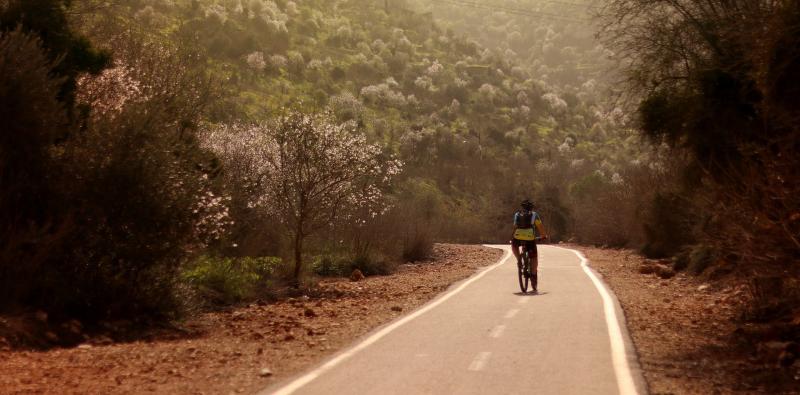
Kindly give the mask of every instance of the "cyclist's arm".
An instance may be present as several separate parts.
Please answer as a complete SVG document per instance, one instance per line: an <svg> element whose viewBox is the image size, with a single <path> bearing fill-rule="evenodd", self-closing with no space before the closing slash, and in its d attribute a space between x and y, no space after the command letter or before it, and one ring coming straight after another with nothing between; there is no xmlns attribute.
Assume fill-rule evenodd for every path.
<svg viewBox="0 0 800 395"><path fill-rule="evenodd" d="M541 236L542 239L548 239L549 237L540 218L537 216L534 223Z"/></svg>
<svg viewBox="0 0 800 395"><path fill-rule="evenodd" d="M513 240L515 236L516 232L516 231L518 228L517 224L517 220L518 214L516 213L515 212L514 217L512 231L512 233L510 239L511 240Z"/></svg>

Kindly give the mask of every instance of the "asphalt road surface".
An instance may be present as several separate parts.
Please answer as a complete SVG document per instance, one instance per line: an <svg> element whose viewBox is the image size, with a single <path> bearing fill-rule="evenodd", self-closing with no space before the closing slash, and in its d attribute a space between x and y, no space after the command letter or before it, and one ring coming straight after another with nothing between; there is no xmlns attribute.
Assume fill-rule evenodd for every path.
<svg viewBox="0 0 800 395"><path fill-rule="evenodd" d="M646 390L616 301L591 270L581 265L581 257L571 250L540 245L539 291L537 295L519 293L515 260L506 246L506 253L499 263L452 287L441 296L417 310L377 330L312 370L265 390L263 394L571 394L644 394Z"/></svg>

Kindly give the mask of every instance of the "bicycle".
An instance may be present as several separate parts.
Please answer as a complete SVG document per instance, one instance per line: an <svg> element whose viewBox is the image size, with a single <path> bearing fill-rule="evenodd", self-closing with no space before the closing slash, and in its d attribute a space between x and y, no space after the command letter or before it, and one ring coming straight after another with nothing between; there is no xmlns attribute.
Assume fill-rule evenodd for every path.
<svg viewBox="0 0 800 395"><path fill-rule="evenodd" d="M530 282L533 294L538 292L538 269L536 274L531 273L530 257L529 250L526 244L523 244L521 258L518 262L518 276L520 288L522 293L526 293ZM538 237L533 242L538 242L545 239Z"/></svg>

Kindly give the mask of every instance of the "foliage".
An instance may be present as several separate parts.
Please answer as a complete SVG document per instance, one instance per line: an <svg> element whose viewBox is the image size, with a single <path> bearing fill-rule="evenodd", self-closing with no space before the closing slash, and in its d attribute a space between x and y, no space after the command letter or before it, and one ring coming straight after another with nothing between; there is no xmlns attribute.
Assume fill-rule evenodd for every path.
<svg viewBox="0 0 800 395"><path fill-rule="evenodd" d="M62 105L56 99L59 84L48 76L52 66L40 47L38 38L16 30L0 34L0 117L5 123L0 136L0 250L0 300L16 302L26 297L30 283L47 263L48 257L57 249L65 235L71 228L65 218L56 217L59 203L53 194L52 173L57 164L50 158L49 149L59 136L59 127L65 123L66 118Z"/></svg>
<svg viewBox="0 0 800 395"><path fill-rule="evenodd" d="M367 276L376 275L387 275L393 273L396 269L396 263L384 257L378 257L373 255L363 254L358 254L350 256L339 256L327 254L318 257L312 266L315 274L322 276L345 277L350 275L354 270L358 269L363 274Z"/></svg>
<svg viewBox="0 0 800 395"><path fill-rule="evenodd" d="M204 256L200 256L182 272L182 278L198 290L204 299L214 304L230 304L255 299L274 288L279 281L277 277L277 268L281 263L280 258L270 257L257 257L231 258Z"/></svg>
<svg viewBox="0 0 800 395"><path fill-rule="evenodd" d="M69 123L65 114L77 110L67 101L59 102L56 88L61 80L48 80L48 75L57 75L35 39L16 31L2 35L3 99L1 110L12 127L3 131L4 181L2 185L3 206L15 211L3 213L3 309L20 303L89 319L141 314L156 316L174 313L180 303L175 297L178 268L186 257L220 235L229 219L222 200L215 196L212 184L199 166L205 155L194 139L193 129L199 120L211 88L202 71L175 49L135 37L121 37L117 42L117 64L96 76L82 75L74 95L82 114L79 122ZM29 260L30 266L18 265Z"/></svg>
<svg viewBox="0 0 800 395"><path fill-rule="evenodd" d="M610 41L615 42L629 64L630 88L644 97L639 109L643 133L657 141L667 141L676 151L685 150L690 153L689 188L706 192L699 195L700 209L708 215L698 235L716 248L736 254L742 262L778 265L797 260L800 248L797 236L800 232L800 197L796 173L800 133L797 121L800 115L792 98L798 91L796 80L800 67L797 60L800 13L794 3L766 1L664 1L614 0L605 12L610 20L605 32Z"/></svg>
<svg viewBox="0 0 800 395"><path fill-rule="evenodd" d="M79 73L86 72L97 74L110 64L110 55L107 51L98 50L92 46L88 39L75 32L68 23L66 9L70 4L70 0L11 0L4 6L0 3L0 31L8 32L18 28L41 39L41 46L52 64L51 75L55 76L60 85L59 99L65 103L68 111L73 103L76 83Z"/></svg>
<svg viewBox="0 0 800 395"><path fill-rule="evenodd" d="M602 167L609 180L632 160L643 160L642 143L630 137L623 112L600 101L610 83L601 77L607 50L593 41L587 24L544 22L531 25L527 19L501 13L491 13L492 24L508 31L482 29L485 12L467 7L438 6L431 8L440 19L431 19L427 5L411 1L391 2L387 11L365 0L307 1L297 3L202 0L191 4L177 1L153 7L148 29L156 26L168 40L197 43L204 48L228 83L232 97L226 100L224 112L233 123L238 119L262 120L278 115L288 107L313 112L328 106L339 121L354 120L371 141L398 155L406 165L403 177L425 179L442 192L445 205L465 219L451 225L447 231L427 230L435 240L472 241L496 240L507 232L509 215L524 196L545 202L558 234L567 239L573 231L573 202L566 195L572 183ZM127 1L95 22L121 19L136 30L144 21L120 18L115 15L135 14L148 7L141 2ZM252 222L244 210L233 210L237 223ZM550 7L531 0L518 2L523 6ZM584 165L568 171L564 166L577 159ZM564 162L547 170L538 164ZM235 243L249 237L237 230ZM552 48L571 47L562 54ZM273 239L271 250L280 243Z"/></svg>

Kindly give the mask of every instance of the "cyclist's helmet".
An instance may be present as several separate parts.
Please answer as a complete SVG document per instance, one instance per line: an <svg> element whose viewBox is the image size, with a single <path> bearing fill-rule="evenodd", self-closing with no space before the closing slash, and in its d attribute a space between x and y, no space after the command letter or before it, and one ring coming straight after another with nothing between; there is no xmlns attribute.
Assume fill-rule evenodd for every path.
<svg viewBox="0 0 800 395"><path fill-rule="evenodd" d="M526 199L521 202L521 207L526 210L532 210L534 206L534 204L528 199Z"/></svg>

